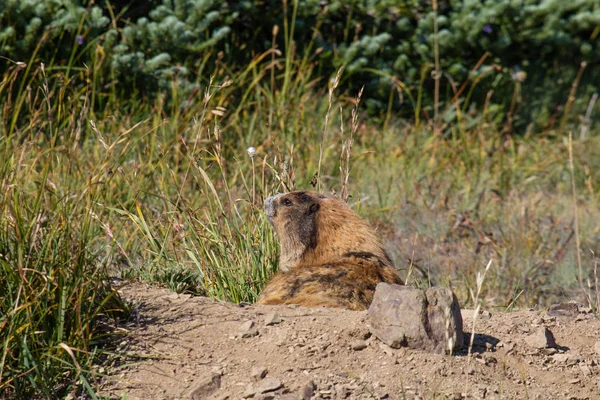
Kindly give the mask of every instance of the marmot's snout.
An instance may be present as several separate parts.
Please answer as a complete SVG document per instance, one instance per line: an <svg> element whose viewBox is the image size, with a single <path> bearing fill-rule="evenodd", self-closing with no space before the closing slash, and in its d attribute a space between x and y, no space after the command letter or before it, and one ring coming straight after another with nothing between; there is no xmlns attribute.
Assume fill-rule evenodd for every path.
<svg viewBox="0 0 600 400"><path fill-rule="evenodd" d="M272 223L276 212L276 207L275 203L277 199L283 195L284 194L278 194L269 197L264 201L266 215L268 220Z"/></svg>

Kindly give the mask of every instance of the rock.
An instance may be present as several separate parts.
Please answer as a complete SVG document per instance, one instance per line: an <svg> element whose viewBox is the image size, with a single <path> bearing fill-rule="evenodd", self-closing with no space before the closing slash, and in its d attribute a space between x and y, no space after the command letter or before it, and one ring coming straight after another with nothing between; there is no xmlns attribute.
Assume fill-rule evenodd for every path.
<svg viewBox="0 0 600 400"><path fill-rule="evenodd" d="M242 338L249 338L258 335L258 330L255 328L254 323L252 320L247 320L249 321L245 321L242 325L240 325L239 331Z"/></svg>
<svg viewBox="0 0 600 400"><path fill-rule="evenodd" d="M547 312L547 315L553 317L576 317L579 313L579 308L577 303L572 301L573 302L568 302L564 303L554 304L550 306Z"/></svg>
<svg viewBox="0 0 600 400"><path fill-rule="evenodd" d="M525 338L525 342L530 346L536 349L540 349L547 348L556 347L556 343L553 335L551 331L547 328L543 326L539 328L533 333Z"/></svg>
<svg viewBox="0 0 600 400"><path fill-rule="evenodd" d="M309 400L314 394L316 387L315 383L312 381L310 381L302 387L300 391L299 396L302 400Z"/></svg>
<svg viewBox="0 0 600 400"><path fill-rule="evenodd" d="M450 289L435 287L424 290L417 289L412 287L381 283L376 288L373 301L368 311L371 331L376 337L392 348L406 347L442 353L462 347L463 343L462 318L457 299Z"/></svg>
<svg viewBox="0 0 600 400"><path fill-rule="evenodd" d="M591 376L592 374L592 372L589 366L581 364L579 366L582 373L586 378Z"/></svg>
<svg viewBox="0 0 600 400"><path fill-rule="evenodd" d="M246 390L243 395L243 398L250 398L255 396L257 392L257 391L251 383L247 386Z"/></svg>
<svg viewBox="0 0 600 400"><path fill-rule="evenodd" d="M363 340L358 339L350 341L350 345L351 349L357 351L365 349L367 347L367 343Z"/></svg>
<svg viewBox="0 0 600 400"><path fill-rule="evenodd" d="M221 375L213 373L208 377L198 381L194 387L190 392L190 400L201 400L206 398L210 396L216 392L220 388L221 384Z"/></svg>
<svg viewBox="0 0 600 400"><path fill-rule="evenodd" d="M596 341L596 342L594 346L594 349L596 353L596 354L600 355L600 340Z"/></svg>
<svg viewBox="0 0 600 400"><path fill-rule="evenodd" d="M562 364L568 364L571 359L572 358L570 354L564 353L553 354L552 359L556 362Z"/></svg>
<svg viewBox="0 0 600 400"><path fill-rule="evenodd" d="M283 395L279 397L278 396L278 400L298 400L301 398L297 395L292 393L288 393Z"/></svg>
<svg viewBox="0 0 600 400"><path fill-rule="evenodd" d="M550 356L558 353L558 350L555 348L544 348L540 350L541 353L545 355Z"/></svg>
<svg viewBox="0 0 600 400"><path fill-rule="evenodd" d="M282 322L282 320L279 315L273 312L269 313L265 316L265 325L267 326L274 325L278 324Z"/></svg>
<svg viewBox="0 0 600 400"><path fill-rule="evenodd" d="M587 307L580 307L579 310L580 313L589 314L591 314L593 311L593 307L589 306Z"/></svg>
<svg viewBox="0 0 600 400"><path fill-rule="evenodd" d="M251 375L255 380L259 380L264 378L267 375L268 371L265 367L261 366L254 366L251 371Z"/></svg>
<svg viewBox="0 0 600 400"><path fill-rule="evenodd" d="M273 391L280 389L283 385L281 381L275 378L267 378L260 382L262 383L256 388L256 393L265 393Z"/></svg>

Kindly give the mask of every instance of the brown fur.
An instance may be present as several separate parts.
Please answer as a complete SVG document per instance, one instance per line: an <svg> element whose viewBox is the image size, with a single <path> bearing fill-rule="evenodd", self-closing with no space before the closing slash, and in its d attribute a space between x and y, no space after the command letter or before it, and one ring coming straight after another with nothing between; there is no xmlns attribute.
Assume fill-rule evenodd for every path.
<svg viewBox="0 0 600 400"><path fill-rule="evenodd" d="M278 236L281 247L279 271L265 287L258 300L258 304L296 304L312 307L323 306L360 310L368 308L372 300L376 285L381 282L403 284L393 264L371 226L357 215L343 202L335 198L305 191L297 191L271 197L265 201L266 213Z"/></svg>

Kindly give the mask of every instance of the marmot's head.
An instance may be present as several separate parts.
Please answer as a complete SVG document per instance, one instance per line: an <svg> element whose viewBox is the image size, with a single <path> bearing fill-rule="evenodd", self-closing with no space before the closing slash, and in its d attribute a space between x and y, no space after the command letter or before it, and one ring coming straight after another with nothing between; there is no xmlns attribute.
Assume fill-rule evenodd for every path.
<svg viewBox="0 0 600 400"><path fill-rule="evenodd" d="M372 227L349 208L347 204L333 197L309 191L295 191L270 197L265 202L266 214L278 237L281 248L279 269L284 272L296 267L333 262L352 253L370 253L383 260L386 264L393 265Z"/></svg>

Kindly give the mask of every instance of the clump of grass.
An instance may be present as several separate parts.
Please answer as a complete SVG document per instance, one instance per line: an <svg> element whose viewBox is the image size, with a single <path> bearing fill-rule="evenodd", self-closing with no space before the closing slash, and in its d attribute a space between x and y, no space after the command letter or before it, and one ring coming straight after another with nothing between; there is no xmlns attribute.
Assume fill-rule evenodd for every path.
<svg viewBox="0 0 600 400"><path fill-rule="evenodd" d="M0 227L0 397L31 398L34 394L48 398L63 396L75 383L90 396L94 394L89 378L90 366L97 354L97 348L107 332L107 318L124 312L125 308L115 290L111 288L104 266L105 257L103 249L95 244L101 232L96 213L98 198L93 188L83 188L79 193L65 192L47 177L53 164L51 154L30 158L31 145L15 145L8 140L0 143L1 164Z"/></svg>
<svg viewBox="0 0 600 400"><path fill-rule="evenodd" d="M54 92L43 66L22 79L38 81L38 89L7 94L19 108L29 110L30 120L19 124L18 111L5 103L1 110L3 123L0 127L0 398L59 398L71 392L95 396L90 368L99 354L99 350L111 331L109 322L113 317L124 316L127 309L110 283L106 268L109 259L102 221L106 213L102 206L104 199L99 174L103 167L97 165L84 171L77 159L85 159L77 145L76 135L79 119L74 115L60 116L65 109L52 102L52 98L66 93ZM22 72L22 66L18 64L3 78L8 78Z"/></svg>

